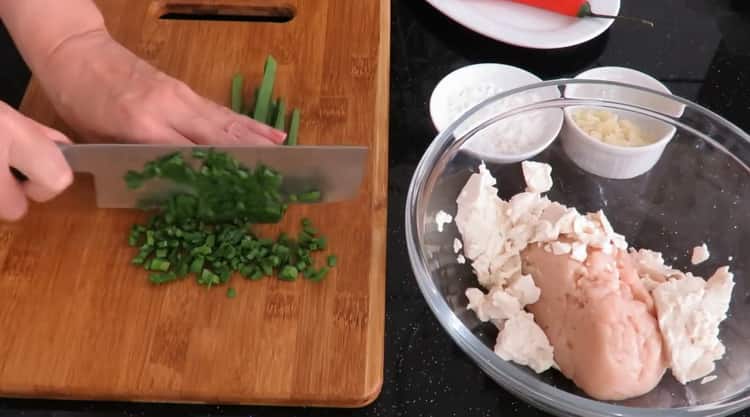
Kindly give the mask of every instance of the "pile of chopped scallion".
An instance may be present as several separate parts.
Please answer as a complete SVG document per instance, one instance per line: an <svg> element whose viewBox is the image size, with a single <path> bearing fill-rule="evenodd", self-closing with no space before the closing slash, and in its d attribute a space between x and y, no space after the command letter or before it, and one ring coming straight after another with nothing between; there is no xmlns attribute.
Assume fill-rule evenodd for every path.
<svg viewBox="0 0 750 417"><path fill-rule="evenodd" d="M243 166L228 154L212 150L194 149L191 156L199 161L197 169L187 162L180 153L171 154L148 163L141 172L130 171L124 178L131 189L138 189L149 180L158 179L171 181L189 190L184 193L172 195L146 223L132 226L129 238L129 244L140 249L131 262L149 271L149 280L155 284L163 284L185 278L194 273L198 284L208 287L225 284L235 272L247 279L256 280L269 276L276 276L279 280L292 281L302 276L312 281L321 281L337 263L335 255L329 255L324 266L315 266L313 253L327 250L327 240L314 228L309 219L301 220L301 228L295 239L282 232L276 239L261 238L252 232L251 225L258 223L278 223L286 212L288 201L314 202L320 199L320 193L314 190L296 195L283 196L281 192L282 176L268 167L259 166L252 170ZM226 295L231 298L237 294L234 288L229 288Z"/></svg>
<svg viewBox="0 0 750 417"><path fill-rule="evenodd" d="M312 281L321 281L337 263L336 255L329 255L324 266L315 266L313 253L327 250L327 241L306 218L301 221L301 228L295 239L282 232L275 240L255 236L251 228L254 223L279 223L286 211L288 202L316 202L321 196L318 190L283 196L281 192L282 176L268 167L259 166L251 171L227 154L213 150L195 149L191 156L200 162L196 169L178 152L150 162L139 172L131 171L124 177L130 189L138 189L149 180L158 179L171 181L189 190L158 204L159 209L146 224L137 224L132 227L128 244L139 249L132 263L150 271L149 280L155 284L164 284L194 275L200 285L211 287L227 283L235 272L252 281L274 275L280 280L293 281L302 276ZM300 120L300 111L294 108L287 130L285 102L280 98L272 99L277 63L270 55L266 60L262 84L256 89L253 102L246 106L243 97L243 77L238 74L233 77L231 107L235 111L287 132L286 145L296 145ZM236 297L236 289L229 287L226 294L230 298Z"/></svg>

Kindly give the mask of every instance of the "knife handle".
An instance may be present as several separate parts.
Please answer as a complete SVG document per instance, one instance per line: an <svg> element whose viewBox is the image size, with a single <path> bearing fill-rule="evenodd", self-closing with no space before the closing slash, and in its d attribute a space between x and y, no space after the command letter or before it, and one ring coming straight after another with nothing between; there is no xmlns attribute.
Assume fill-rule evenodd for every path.
<svg viewBox="0 0 750 417"><path fill-rule="evenodd" d="M11 173L15 178L18 181L22 183L28 180L28 177L20 171L14 167L11 166L10 169Z"/></svg>

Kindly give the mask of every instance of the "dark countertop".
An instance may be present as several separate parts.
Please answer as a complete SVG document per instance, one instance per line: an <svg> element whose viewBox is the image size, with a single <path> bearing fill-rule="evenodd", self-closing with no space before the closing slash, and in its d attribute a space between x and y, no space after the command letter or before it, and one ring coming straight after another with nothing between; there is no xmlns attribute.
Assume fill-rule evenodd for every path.
<svg viewBox="0 0 750 417"><path fill-rule="evenodd" d="M393 1L392 20L392 41L389 204L385 378L382 394L372 406L356 410L307 409L76 402L0 399L0 416L45 416L72 417L161 415L166 416L241 416L263 417L284 416L492 416L508 415L541 416L546 415L503 391L462 353L435 320L423 299L413 278L405 245L403 215L406 193L413 170L435 133L429 118L427 105L432 89L445 74L464 65L480 62L497 62L519 66L547 79L572 76L588 68L606 65L629 66L648 73L664 82L674 93L704 105L750 132L750 3L742 0L698 0L624 1L621 13L651 18L658 23L654 29L635 24L616 23L602 36L583 45L557 51L533 51L510 47L482 37L462 28L420 0ZM0 99L17 106L25 88L29 74L5 33L0 33ZM750 416L750 410L735 416Z"/></svg>

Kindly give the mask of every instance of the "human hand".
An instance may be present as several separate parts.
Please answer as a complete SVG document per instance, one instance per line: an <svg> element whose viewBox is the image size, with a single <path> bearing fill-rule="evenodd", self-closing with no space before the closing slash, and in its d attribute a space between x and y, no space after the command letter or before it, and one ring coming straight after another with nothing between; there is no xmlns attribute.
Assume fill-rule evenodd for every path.
<svg viewBox="0 0 750 417"><path fill-rule="evenodd" d="M51 54L46 66L50 71L37 74L54 107L64 120L86 140L93 141L222 145L239 144L272 145L282 143L286 137L285 133L267 126L198 95L185 84L159 71L112 39L105 30L87 33L67 40Z"/></svg>
<svg viewBox="0 0 750 417"><path fill-rule="evenodd" d="M48 201L67 188L73 182L73 173L61 151L54 142L71 142L63 134L40 124L17 112L5 103L0 102L0 164L0 220L14 221L20 219L26 212L28 205L28 198L38 202ZM11 175L10 167L14 167L29 179L22 184Z"/></svg>

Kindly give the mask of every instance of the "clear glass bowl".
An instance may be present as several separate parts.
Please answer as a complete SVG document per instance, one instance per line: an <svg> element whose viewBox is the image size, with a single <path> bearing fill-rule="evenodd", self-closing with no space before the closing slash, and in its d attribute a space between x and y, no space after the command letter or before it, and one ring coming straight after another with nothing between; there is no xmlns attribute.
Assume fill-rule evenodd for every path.
<svg viewBox="0 0 750 417"><path fill-rule="evenodd" d="M410 185L405 212L407 243L414 274L427 303L447 332L478 366L506 390L548 412L562 416L721 416L736 412L750 405L750 280L746 274L750 258L742 253L750 243L750 136L723 118L688 100L621 83L587 80L554 80L516 89L488 99L470 110L434 139L418 165ZM490 323L482 323L468 310L464 291L479 284L469 264L458 264L453 249L453 239L460 236L454 224L448 224L442 233L437 231L435 215L441 209L455 216L457 195L481 161L476 155L461 149L477 134L504 120L542 109L563 109L572 106L595 106L625 111L673 126L676 130L656 165L646 173L631 179L608 179L585 172L568 158L558 138L545 150L531 159L552 164L554 186L548 197L584 212L604 209L616 231L625 235L630 245L660 251L674 267L707 277L720 265L729 265L736 281L729 316L721 325L720 336L728 351L716 365L716 380L702 385L698 380L683 387L668 372L656 388L644 396L620 402L601 402L589 398L559 372L551 370L539 375L529 369L501 359L492 352L497 331ZM602 94L600 98L569 98L564 95L565 87L575 84L595 86L605 93L614 90L640 94L658 101L668 100L685 107L677 117L660 113L649 106L618 101L618 95ZM562 89L562 98L536 102L489 117L468 131L458 128L474 114L513 95L550 87ZM501 197L506 199L525 188L519 163L501 164L488 162L487 166L497 179ZM690 264L691 249L703 242L707 242L712 258L696 267ZM465 134L453 136L457 129Z"/></svg>

